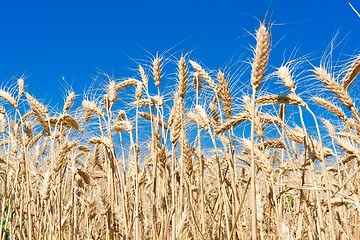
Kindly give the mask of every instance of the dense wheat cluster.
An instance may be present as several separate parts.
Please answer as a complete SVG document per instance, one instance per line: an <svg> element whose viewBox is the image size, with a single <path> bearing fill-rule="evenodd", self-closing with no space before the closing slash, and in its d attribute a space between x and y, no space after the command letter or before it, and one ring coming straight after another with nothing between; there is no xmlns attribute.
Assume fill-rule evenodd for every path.
<svg viewBox="0 0 360 240"><path fill-rule="evenodd" d="M336 72L324 65L307 69L304 74L322 87L324 95L305 98L297 90L298 79L293 61L270 69L268 63L271 52L271 41L268 27L261 23L255 37L257 41L249 74L241 77L249 85L248 92L243 93L229 81L227 71L209 71L200 63L185 57L178 59L173 74L176 78L176 89L170 93L162 85L170 84L163 71L165 59L157 55L149 66L140 65L133 77L121 80L106 76L107 80L102 92L86 93L84 98L69 90L61 111L57 111L27 91L26 81L19 79L14 87L0 89L0 239L355 239L359 239L360 179L360 117L356 102L352 97L352 84L360 70L360 57L348 61L341 70ZM286 91L280 95L267 93L261 87L265 81L281 83ZM318 114L313 111L320 111L327 114Z"/></svg>

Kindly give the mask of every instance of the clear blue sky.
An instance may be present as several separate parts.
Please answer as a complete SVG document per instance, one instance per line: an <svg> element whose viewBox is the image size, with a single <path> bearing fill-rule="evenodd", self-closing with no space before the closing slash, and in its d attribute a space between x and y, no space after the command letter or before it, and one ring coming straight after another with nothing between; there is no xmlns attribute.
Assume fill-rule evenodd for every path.
<svg viewBox="0 0 360 240"><path fill-rule="evenodd" d="M340 45L345 47L344 53L351 54L360 48L360 19L352 10L346 0L279 0L267 1L261 0L225 1L138 1L15 1L2 1L0 9L0 82L2 86L14 76L26 75L26 84L34 95L40 99L46 99L44 103L54 102L63 95L62 76L66 79L78 95L91 83L92 77L98 73L99 69L119 77L135 76L132 69L137 67L133 59L148 59L150 55L163 52L174 47L170 52L176 56L192 51L191 57L199 60L211 69L217 69L226 65L232 57L237 58L244 54L244 62L250 55L249 46L255 43L250 33L254 33L259 23L256 18L262 20L268 11L268 20L275 24L272 29L274 52L274 64L281 63L284 52L290 53L296 47L300 54L310 54L315 57L320 57L337 31L339 31L339 41L346 36L345 41ZM352 5L360 11L360 1L351 0Z"/></svg>

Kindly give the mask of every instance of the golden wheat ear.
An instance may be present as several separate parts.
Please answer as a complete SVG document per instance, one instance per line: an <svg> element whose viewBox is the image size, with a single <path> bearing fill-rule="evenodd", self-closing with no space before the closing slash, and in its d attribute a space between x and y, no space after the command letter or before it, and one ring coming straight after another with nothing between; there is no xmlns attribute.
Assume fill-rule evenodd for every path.
<svg viewBox="0 0 360 240"><path fill-rule="evenodd" d="M18 99L22 98L22 97L24 93L24 80L23 78L19 78L17 81L18 85Z"/></svg>
<svg viewBox="0 0 360 240"><path fill-rule="evenodd" d="M65 113L72 107L75 97L76 96L74 92L70 92L67 97L65 101L65 103L63 109L63 113Z"/></svg>
<svg viewBox="0 0 360 240"><path fill-rule="evenodd" d="M0 132L4 134L6 132L7 126L7 121L5 117L5 114L1 113L0 116Z"/></svg>
<svg viewBox="0 0 360 240"><path fill-rule="evenodd" d="M27 93L25 93L25 95L29 103L38 111L44 115L47 115L48 111L48 109L41 103L29 94Z"/></svg>
<svg viewBox="0 0 360 240"><path fill-rule="evenodd" d="M82 105L88 114L89 113L93 113L97 114L97 115L102 117L104 116L104 112L102 108L96 105L96 103L92 101L84 100L83 99Z"/></svg>
<svg viewBox="0 0 360 240"><path fill-rule="evenodd" d="M215 91L217 91L217 87L214 81L210 76L199 64L194 61L189 60L191 61L189 61L192 66L196 71L198 75L196 76L202 78L210 87L212 89ZM199 88L198 86L197 89Z"/></svg>
<svg viewBox="0 0 360 240"><path fill-rule="evenodd" d="M264 24L261 24L256 34L257 45L256 46L254 53L255 54L252 66L251 77L251 83L255 90L257 91L260 87L262 81L265 75L265 71L268 63L269 57L270 47L269 49L270 39L269 33L268 31Z"/></svg>
<svg viewBox="0 0 360 240"><path fill-rule="evenodd" d="M223 105L226 118L231 118L232 116L232 101L231 94L228 83L224 75L220 70L218 73L218 78L220 86L219 89L219 95L222 99L223 100L222 103Z"/></svg>
<svg viewBox="0 0 360 240"><path fill-rule="evenodd" d="M0 97L2 98L10 104L13 108L18 109L18 103L15 98L11 95L12 94L8 92L1 89L0 90Z"/></svg>
<svg viewBox="0 0 360 240"><path fill-rule="evenodd" d="M162 78L161 74L161 70L162 66L161 65L161 60L162 60L157 54L153 61L153 76L155 85L158 89L160 87L161 79Z"/></svg>
<svg viewBox="0 0 360 240"><path fill-rule="evenodd" d="M347 90L350 88L350 87L352 83L358 74L359 74L360 70L360 54L350 65L347 70L346 74L342 80L342 85L346 91Z"/></svg>

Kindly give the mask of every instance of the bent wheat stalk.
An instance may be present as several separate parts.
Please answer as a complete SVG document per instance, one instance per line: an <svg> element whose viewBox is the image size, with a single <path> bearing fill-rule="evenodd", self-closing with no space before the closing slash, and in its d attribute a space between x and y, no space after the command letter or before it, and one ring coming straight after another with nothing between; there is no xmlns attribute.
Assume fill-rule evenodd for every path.
<svg viewBox="0 0 360 240"><path fill-rule="evenodd" d="M251 181L252 209L252 239L255 240L257 239L257 208L256 204L255 165L255 154L254 150L255 144L255 138L254 134L255 126L255 103L256 93L259 88L264 77L269 57L269 43L270 45L269 33L264 24L260 24L260 28L258 30L256 35L257 43L255 50L255 54L254 59L252 66L251 77L252 92L251 111Z"/></svg>

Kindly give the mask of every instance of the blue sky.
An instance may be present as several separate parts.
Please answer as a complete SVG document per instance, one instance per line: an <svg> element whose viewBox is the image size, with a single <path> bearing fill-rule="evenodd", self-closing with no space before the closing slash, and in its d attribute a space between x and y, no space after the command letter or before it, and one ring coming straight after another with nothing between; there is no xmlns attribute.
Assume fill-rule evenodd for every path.
<svg viewBox="0 0 360 240"><path fill-rule="evenodd" d="M2 86L16 76L25 74L27 87L38 99L46 99L45 103L58 101L64 94L63 76L74 89L77 94L81 94L100 70L121 78L135 75L134 70L137 66L135 60L148 60L151 55L171 49L169 53L178 57L183 53L192 52L191 57L199 60L212 70L226 67L231 58L242 58L244 62L252 55L248 47L255 44L254 39L249 33L254 33L259 24L258 19L262 20L268 11L268 20L274 24L272 30L274 50L271 54L275 65L281 64L284 52L290 54L295 47L298 51L298 55L309 54L315 58L321 56L335 34L339 31L338 41L344 40L341 44L344 54L352 54L360 48L360 19L352 10L347 1L309 0L296 1L282 0L265 1L261 0L235 1L226 0L222 1L135 1L2 1L0 9L0 81ZM352 5L360 11L360 1L351 1Z"/></svg>

